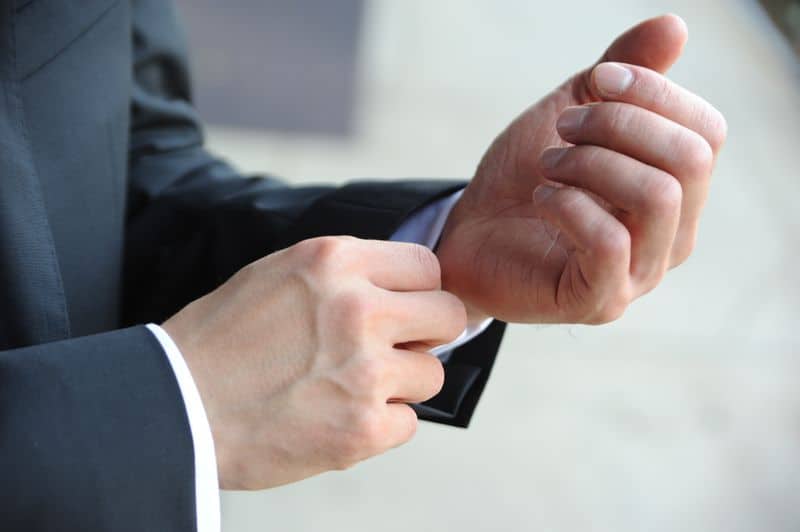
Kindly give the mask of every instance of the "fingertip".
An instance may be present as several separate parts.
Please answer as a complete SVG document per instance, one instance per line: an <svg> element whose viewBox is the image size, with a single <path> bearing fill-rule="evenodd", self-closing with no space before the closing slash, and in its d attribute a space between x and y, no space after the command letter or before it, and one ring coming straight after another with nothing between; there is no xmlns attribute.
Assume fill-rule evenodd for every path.
<svg viewBox="0 0 800 532"><path fill-rule="evenodd" d="M664 73L680 56L688 38L688 27L686 23L680 16L670 13L643 21L627 31L615 40L600 62L614 61L642 66Z"/></svg>
<svg viewBox="0 0 800 532"><path fill-rule="evenodd" d="M542 184L535 188L533 192L533 200L535 205L540 205L549 199L558 189L548 184Z"/></svg>
<svg viewBox="0 0 800 532"><path fill-rule="evenodd" d="M624 94L632 85L635 79L635 75L631 69L618 63L612 62L606 62L598 65L593 69L591 77L594 92L602 97L613 98Z"/></svg>
<svg viewBox="0 0 800 532"><path fill-rule="evenodd" d="M412 407L403 402L392 402L387 405L387 409L391 414L388 420L389 426L386 433L392 433L390 448L396 448L409 442L417 433L419 423L418 416Z"/></svg>
<svg viewBox="0 0 800 532"><path fill-rule="evenodd" d="M689 34L689 30L688 25L682 17L677 14L673 13L668 13L661 16L666 20L669 20L674 28L675 36L680 39L684 41L688 40Z"/></svg>
<svg viewBox="0 0 800 532"><path fill-rule="evenodd" d="M712 128L713 134L710 142L715 154L722 148L726 141L728 136L728 130L729 126L727 120L722 112L718 109L712 106L716 123L716 127Z"/></svg>
<svg viewBox="0 0 800 532"><path fill-rule="evenodd" d="M563 140L572 141L576 135L580 132L586 119L590 112L593 104L588 105L581 105L568 107L561 112L556 122L556 129Z"/></svg>
<svg viewBox="0 0 800 532"><path fill-rule="evenodd" d="M676 52L673 63L681 56L689 38L689 30L688 25L684 19L678 15L673 13L669 13L660 17L663 21L662 23L665 29L665 42L670 43Z"/></svg>
<svg viewBox="0 0 800 532"><path fill-rule="evenodd" d="M553 146L543 151L539 160L540 170L545 173L556 168L569 150L569 148L564 148Z"/></svg>

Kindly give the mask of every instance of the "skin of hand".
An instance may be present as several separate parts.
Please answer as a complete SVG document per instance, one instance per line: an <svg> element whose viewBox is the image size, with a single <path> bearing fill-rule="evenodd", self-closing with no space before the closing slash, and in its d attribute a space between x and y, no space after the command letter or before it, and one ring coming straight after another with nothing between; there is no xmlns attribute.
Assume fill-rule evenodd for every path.
<svg viewBox="0 0 800 532"><path fill-rule="evenodd" d="M329 470L342 469L408 441L416 433L417 414L405 403L425 401L439 392L445 375L440 361L427 352L431 347L454 340L466 327L466 314L463 304L454 296L441 290L439 264L433 252L415 244L369 241L346 237L324 237L304 241L246 266L215 291L194 301L162 325L181 350L200 392L213 434L222 489L263 489L295 481Z"/></svg>
<svg viewBox="0 0 800 532"><path fill-rule="evenodd" d="M467 306L470 323L489 316L515 322L603 324L619 317L631 301L654 288L669 269L685 261L694 247L701 211L706 199L712 170L728 129L722 115L708 103L662 76L681 54L688 36L685 22L672 14L644 21L619 37L592 68L580 72L520 115L495 140L479 164L474 177L448 219L437 253L442 267L444 288L460 297Z"/></svg>

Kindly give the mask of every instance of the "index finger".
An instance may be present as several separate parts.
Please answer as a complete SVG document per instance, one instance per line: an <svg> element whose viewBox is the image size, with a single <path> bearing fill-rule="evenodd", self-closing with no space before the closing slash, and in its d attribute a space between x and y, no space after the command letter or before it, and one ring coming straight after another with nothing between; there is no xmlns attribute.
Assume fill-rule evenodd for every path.
<svg viewBox="0 0 800 532"><path fill-rule="evenodd" d="M367 277L376 286L393 291L420 291L437 290L441 288L441 272L438 258L431 250L419 244L399 242L370 240L359 241L364 247L361 256L362 262L361 266Z"/></svg>
<svg viewBox="0 0 800 532"><path fill-rule="evenodd" d="M656 72L643 67L622 63L606 62L596 66L591 74L592 88L596 95L604 100L628 103L647 109L694 131L704 137L716 155L724 142L727 132L727 124L722 114L705 100Z"/></svg>

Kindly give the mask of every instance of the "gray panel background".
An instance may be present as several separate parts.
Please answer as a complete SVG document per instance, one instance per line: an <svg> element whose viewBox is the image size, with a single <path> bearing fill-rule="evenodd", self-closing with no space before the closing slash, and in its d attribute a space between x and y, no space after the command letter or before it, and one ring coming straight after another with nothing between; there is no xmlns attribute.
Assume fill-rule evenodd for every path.
<svg viewBox="0 0 800 532"><path fill-rule="evenodd" d="M273 0L179 0L179 5L188 27L195 84L195 99L203 117L211 123L295 132L346 135L351 131L356 79L357 54L364 0L295 0L290 2Z"/></svg>

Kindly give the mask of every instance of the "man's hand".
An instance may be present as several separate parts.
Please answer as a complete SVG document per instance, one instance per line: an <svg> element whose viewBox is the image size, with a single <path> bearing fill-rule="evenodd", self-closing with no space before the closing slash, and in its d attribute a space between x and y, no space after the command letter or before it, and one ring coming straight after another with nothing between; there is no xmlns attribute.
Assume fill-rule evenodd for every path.
<svg viewBox="0 0 800 532"><path fill-rule="evenodd" d="M457 298L440 290L440 269L435 255L422 246L336 237L308 240L248 265L217 290L187 306L162 325L183 353L201 394L215 442L221 488L261 489L291 482L329 470L344 468L409 440L415 432L418 417L406 403L426 401L440 391L444 376L442 364L425 350L453 340L466 328L465 308Z"/></svg>
<svg viewBox="0 0 800 532"><path fill-rule="evenodd" d="M634 299L655 287L668 269L685 261L694 246L700 214L706 198L713 165L726 136L726 121L711 105L660 75L677 60L687 39L687 28L680 18L669 15L643 22L618 38L594 67L579 73L517 118L495 141L480 163L475 176L449 218L438 250L445 288L459 296L466 304L472 320L488 315L508 321L603 323L617 318Z"/></svg>

